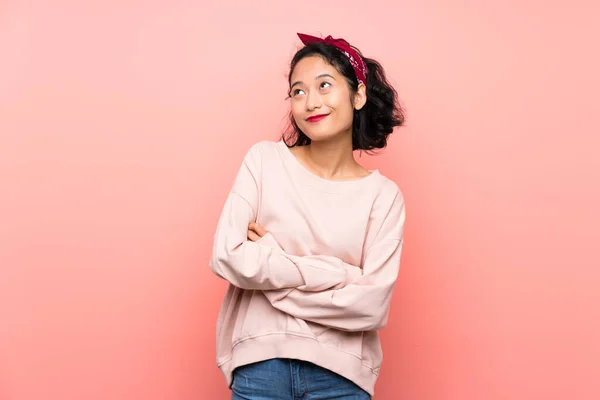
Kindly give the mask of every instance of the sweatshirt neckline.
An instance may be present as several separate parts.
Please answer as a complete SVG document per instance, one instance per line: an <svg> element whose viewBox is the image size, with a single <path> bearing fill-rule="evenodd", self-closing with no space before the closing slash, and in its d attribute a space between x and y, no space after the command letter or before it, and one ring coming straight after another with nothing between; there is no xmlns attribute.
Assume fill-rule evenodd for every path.
<svg viewBox="0 0 600 400"><path fill-rule="evenodd" d="M379 169L370 170L371 173L367 176L358 179L350 180L339 180L339 181L322 178L306 168L289 149L284 141L280 140L277 144L284 159L303 179L313 186L315 186L322 190L330 192L351 191L362 189L366 185L380 176Z"/></svg>

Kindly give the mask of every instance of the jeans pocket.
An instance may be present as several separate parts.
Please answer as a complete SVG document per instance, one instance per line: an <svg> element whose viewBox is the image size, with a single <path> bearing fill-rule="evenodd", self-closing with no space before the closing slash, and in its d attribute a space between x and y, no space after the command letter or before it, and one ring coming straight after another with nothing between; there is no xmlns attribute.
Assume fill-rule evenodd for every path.
<svg viewBox="0 0 600 400"><path fill-rule="evenodd" d="M286 377L289 377L289 367L283 368L286 364L278 360L268 360L266 361L249 364L236 368L233 372L233 378L231 388L234 393L250 398L259 397L278 399L279 394L283 391L289 393L289 389L285 388Z"/></svg>

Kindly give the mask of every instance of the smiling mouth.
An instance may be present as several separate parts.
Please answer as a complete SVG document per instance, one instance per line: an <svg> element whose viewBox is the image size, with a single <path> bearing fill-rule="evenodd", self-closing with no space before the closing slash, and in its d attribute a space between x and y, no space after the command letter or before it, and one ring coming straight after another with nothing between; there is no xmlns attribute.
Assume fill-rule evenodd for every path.
<svg viewBox="0 0 600 400"><path fill-rule="evenodd" d="M306 121L309 122L313 122L311 123L317 122L323 119L329 115L330 114L322 114L320 115L312 116L307 118Z"/></svg>

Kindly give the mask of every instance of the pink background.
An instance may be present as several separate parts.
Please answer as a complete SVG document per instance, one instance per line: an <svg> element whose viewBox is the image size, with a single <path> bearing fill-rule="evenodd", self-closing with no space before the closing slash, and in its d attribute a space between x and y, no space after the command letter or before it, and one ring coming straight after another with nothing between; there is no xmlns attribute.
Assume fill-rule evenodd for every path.
<svg viewBox="0 0 600 400"><path fill-rule="evenodd" d="M600 182L598 14L600 6L594 1L356 1L250 2L132 1L83 2L6 0L0 4L0 400L225 399L229 394L215 363L214 326L225 283L213 276L207 264L216 221L243 154L256 140L277 139L287 111L285 78L288 60L299 45L295 31L344 37L383 64L407 108L408 123L379 158L362 157L367 167L375 166L400 184L407 200L408 220L404 258L389 326L382 334L385 353L377 400L461 400L600 399L600 259L598 255Z"/></svg>

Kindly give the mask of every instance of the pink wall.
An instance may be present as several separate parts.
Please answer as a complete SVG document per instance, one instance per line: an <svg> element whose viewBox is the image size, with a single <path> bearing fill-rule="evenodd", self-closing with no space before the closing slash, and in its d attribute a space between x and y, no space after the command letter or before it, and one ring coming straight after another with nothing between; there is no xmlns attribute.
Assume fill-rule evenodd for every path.
<svg viewBox="0 0 600 400"><path fill-rule="evenodd" d="M153 1L87 2L7 0L0 5L0 400L223 399L228 395L214 356L214 323L225 286L207 267L214 226L235 172L248 146L261 139L276 139L285 115L286 65L298 43L294 32L343 36L383 63L408 109L408 123L381 158L364 160L400 183L407 199L409 213L404 260L389 327L383 333L385 360L376 398L383 400L463 400L600 399L600 261L598 250L600 160L599 110L598 3L579 1L406 1L358 2L350 8L347 1L262 2L195 2Z"/></svg>

